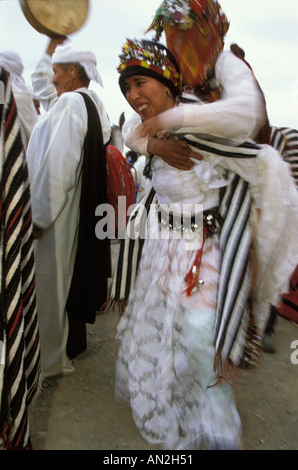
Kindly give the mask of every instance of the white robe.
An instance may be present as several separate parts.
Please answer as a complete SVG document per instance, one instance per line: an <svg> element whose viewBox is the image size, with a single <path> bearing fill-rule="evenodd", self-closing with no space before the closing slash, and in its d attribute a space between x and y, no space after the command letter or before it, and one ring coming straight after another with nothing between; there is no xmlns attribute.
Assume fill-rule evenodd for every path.
<svg viewBox="0 0 298 470"><path fill-rule="evenodd" d="M22 139L25 150L26 149L32 132L34 127L38 120L38 115L34 106L33 101L33 96L29 89L26 90L24 89L21 90L13 86L13 93L17 107L21 130Z"/></svg>
<svg viewBox="0 0 298 470"><path fill-rule="evenodd" d="M83 99L78 93L69 92L61 95L56 104L42 117L35 127L28 146L27 157L31 188L33 223L44 230L44 234L36 243L36 286L41 339L41 347L44 376L56 375L62 372L68 361L66 355L66 344L68 332L68 323L65 307L72 277L76 252L81 184L81 172L84 140L87 130L87 112ZM101 121L104 143L110 139L110 127L108 117L101 101L96 94L86 88L79 89L89 94L96 104Z"/></svg>
<svg viewBox="0 0 298 470"><path fill-rule="evenodd" d="M34 72L33 72L31 76L33 92L34 96L38 97L43 108L46 111L57 102L57 98L58 100L56 89L52 82L53 73L52 62L52 57L48 54L44 54L39 61Z"/></svg>

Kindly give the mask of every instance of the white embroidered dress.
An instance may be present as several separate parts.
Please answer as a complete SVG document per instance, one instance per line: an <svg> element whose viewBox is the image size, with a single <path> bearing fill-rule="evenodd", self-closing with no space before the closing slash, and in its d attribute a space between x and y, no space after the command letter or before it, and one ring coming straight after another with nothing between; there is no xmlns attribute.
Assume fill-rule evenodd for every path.
<svg viewBox="0 0 298 470"><path fill-rule="evenodd" d="M143 436L151 443L159 443L170 449L225 448L237 448L241 431L241 426L234 402L231 387L226 383L215 388L211 387L215 381L214 360L214 335L217 289L220 267L220 257L217 234L205 241L199 277L204 283L189 297L183 292L186 287L184 279L197 252L191 249L184 235L164 228L159 231L157 214L153 209L150 213L147 238L144 245L136 282L127 307L119 326L118 338L121 342L117 366L117 396L129 398L135 421ZM219 204L219 187L228 183L224 176L224 169L207 163L196 162L194 170L182 172L168 165L158 157L154 157L152 168L153 172L152 183L157 192L158 203L172 206L179 201L187 208L189 203L203 205L204 211ZM282 293L282 287L274 282L276 277L280 276L280 281L285 284L291 271L289 255L296 257L297 243L292 240L286 259L277 252L277 240L281 235L281 230L275 228L276 237L268 238L267 232L258 231L257 241L264 252L264 246L269 251L263 253L262 276L265 272L268 285L259 285L259 295L262 300L270 297L272 304L278 293ZM278 201L263 200L261 206L271 213L267 220L268 234L278 221L282 224L298 210L297 195L290 190L291 204L286 196ZM281 189L292 182L287 166L273 149L265 147L257 165L264 165L263 159L270 159L270 168L274 157L279 171L283 169ZM278 273L274 272L269 280L267 271L272 251L277 257ZM245 163L246 179L255 178L255 165ZM233 166L235 159L222 158L227 166ZM282 196L272 178L271 185ZM292 202L296 207L292 213ZM274 217L277 211L280 217Z"/></svg>
<svg viewBox="0 0 298 470"><path fill-rule="evenodd" d="M159 231L157 212L152 210L149 217L148 232L144 245L135 285L119 325L117 337L120 343L116 374L116 395L129 401L135 422L143 437L152 444L159 444L168 449L237 449L241 435L241 424L234 400L231 386L227 382L213 388L215 380L214 361L215 357L214 340L215 315L220 264L220 255L218 245L218 234L206 240L203 251L199 277L204 283L188 297L183 291L186 287L184 278L191 266L196 253L186 242L185 237L165 228ZM296 238L298 206L296 190L287 166L273 149L265 145L253 161L211 156L203 152L204 160L196 163L191 171L180 171L170 166L157 156L152 159L152 184L155 190L158 203L173 207L174 202L187 209L187 204L200 204L206 210L218 205L220 188L228 184L225 168L239 174L250 183L256 207L262 210L255 242L263 261L256 294L258 300L275 303L276 297L283 289L297 260L297 245ZM239 105L238 111L243 114L242 126L248 133L243 132L237 143L246 140L253 131L256 122L249 93L253 86L251 78L242 82L247 93L242 100L250 103L252 120L246 125L245 120L250 120ZM278 244L288 217L292 217L295 228L288 236L288 245ZM138 139L138 127L133 123L128 141L141 143ZM211 108L210 123L218 113L216 126L221 118L217 108ZM242 72L247 78L248 68L235 58ZM222 58L222 71L226 77L225 62ZM241 132L241 123L237 121L237 133ZM235 62L229 53L226 60ZM203 133L208 132L208 119ZM263 274L269 271L271 275L270 279ZM225 121L223 127L232 130ZM237 92L230 89L230 96ZM226 103L222 105L224 116ZM264 325L260 317L260 329ZM221 137L219 129L216 136Z"/></svg>

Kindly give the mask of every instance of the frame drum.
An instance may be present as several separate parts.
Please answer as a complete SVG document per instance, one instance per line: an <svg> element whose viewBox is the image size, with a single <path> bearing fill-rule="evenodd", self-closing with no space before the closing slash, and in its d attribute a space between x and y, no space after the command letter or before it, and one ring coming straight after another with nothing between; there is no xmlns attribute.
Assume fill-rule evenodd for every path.
<svg viewBox="0 0 298 470"><path fill-rule="evenodd" d="M20 0L22 10L27 20L31 25L35 29L39 32L53 38L59 36L66 36L75 32L81 28L87 19L89 8L89 0Z"/></svg>

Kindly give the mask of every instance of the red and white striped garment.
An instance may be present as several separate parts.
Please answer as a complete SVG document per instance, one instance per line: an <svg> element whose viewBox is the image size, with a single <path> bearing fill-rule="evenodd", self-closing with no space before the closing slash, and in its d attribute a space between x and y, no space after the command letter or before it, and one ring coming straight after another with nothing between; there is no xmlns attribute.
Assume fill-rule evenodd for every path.
<svg viewBox="0 0 298 470"><path fill-rule="evenodd" d="M27 167L22 143L16 106L6 73L0 68L0 76L3 94L0 104L1 127L0 132L0 186L1 190L0 211L0 218L1 222L0 233L1 250L0 257L1 301L0 319L0 449L7 450L20 450L32 448L29 425L28 414L29 407L39 388L41 373L39 334L37 316L35 290L35 273L30 196Z"/></svg>

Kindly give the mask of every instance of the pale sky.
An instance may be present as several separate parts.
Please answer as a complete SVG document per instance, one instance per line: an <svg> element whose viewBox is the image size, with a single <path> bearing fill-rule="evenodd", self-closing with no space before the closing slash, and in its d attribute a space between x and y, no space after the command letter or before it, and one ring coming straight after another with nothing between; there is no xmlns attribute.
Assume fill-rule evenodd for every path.
<svg viewBox="0 0 298 470"><path fill-rule="evenodd" d="M266 97L269 117L272 125L298 127L298 0L221 0L220 3L231 24L225 42L225 48L229 49L231 43L236 42L245 50L247 60L252 66ZM95 88L105 105L112 124L117 124L122 111L129 117L131 110L119 89L117 67L122 45L126 38L152 38L152 34L144 34L162 0L89 0L90 8L88 19L82 29L69 37L71 41L82 48L91 50L96 54L98 65L104 84L104 88L97 86ZM31 75L39 59L45 50L49 39L35 30L27 21L23 14L18 0L0 0L0 51L15 50L22 57L25 68L24 77L28 85L31 86Z"/></svg>

